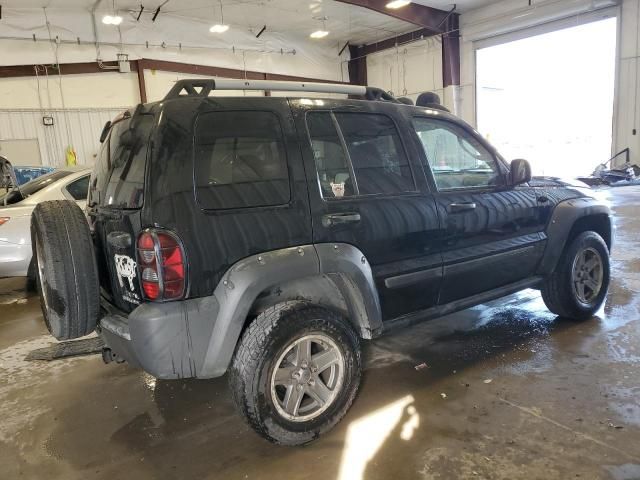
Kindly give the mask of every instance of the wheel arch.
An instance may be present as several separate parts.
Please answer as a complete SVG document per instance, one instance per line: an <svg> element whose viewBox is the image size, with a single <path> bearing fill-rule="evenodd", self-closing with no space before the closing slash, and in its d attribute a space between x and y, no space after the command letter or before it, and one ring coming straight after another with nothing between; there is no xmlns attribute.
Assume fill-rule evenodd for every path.
<svg viewBox="0 0 640 480"><path fill-rule="evenodd" d="M240 337L249 322L264 309L277 303L298 300L330 308L345 315L362 338L372 338L382 331L381 313L378 296L370 266L361 251L350 245L338 243L334 244L316 244L282 249L251 256L236 263L227 271L214 291L218 306L213 327L198 376L203 378L221 376L228 367Z"/></svg>
<svg viewBox="0 0 640 480"><path fill-rule="evenodd" d="M599 234L604 240L609 250L613 247L613 229L610 210L607 206L592 198L585 198L567 200L558 204L554 210L550 221L546 229L547 243L543 257L538 268L538 274L548 275L553 272L560 257L567 245L581 233L585 231L593 231Z"/></svg>
<svg viewBox="0 0 640 480"><path fill-rule="evenodd" d="M606 244L608 249L611 250L612 244L612 228L610 216L605 213L597 213L584 216L576 219L567 237L566 244L570 244L580 233L587 231L593 231L597 233L602 237Z"/></svg>

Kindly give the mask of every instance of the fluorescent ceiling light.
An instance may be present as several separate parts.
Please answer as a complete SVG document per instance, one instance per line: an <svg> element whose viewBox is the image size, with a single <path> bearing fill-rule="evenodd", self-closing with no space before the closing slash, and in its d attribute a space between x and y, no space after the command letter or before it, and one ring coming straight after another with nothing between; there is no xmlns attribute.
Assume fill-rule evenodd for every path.
<svg viewBox="0 0 640 480"><path fill-rule="evenodd" d="M208 30L212 33L222 33L226 32L229 28L229 25L215 24Z"/></svg>
<svg viewBox="0 0 640 480"><path fill-rule="evenodd" d="M328 31L322 30L318 30L314 32L313 31L310 35L310 38L318 39L326 37L329 33Z"/></svg>
<svg viewBox="0 0 640 480"><path fill-rule="evenodd" d="M409 0L393 0L386 4L386 8L393 9L398 9L406 6L410 4L412 2Z"/></svg>
<svg viewBox="0 0 640 480"><path fill-rule="evenodd" d="M102 23L109 25L116 25L116 26L121 24L123 20L121 16L115 16L105 15L102 19Z"/></svg>

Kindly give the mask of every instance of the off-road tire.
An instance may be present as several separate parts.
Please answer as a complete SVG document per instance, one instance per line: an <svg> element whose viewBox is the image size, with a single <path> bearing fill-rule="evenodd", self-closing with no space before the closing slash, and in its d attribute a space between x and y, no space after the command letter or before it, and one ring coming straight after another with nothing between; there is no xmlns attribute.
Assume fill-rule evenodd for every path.
<svg viewBox="0 0 640 480"><path fill-rule="evenodd" d="M591 231L586 231L579 234L564 250L553 273L547 278L541 290L543 300L550 311L562 317L577 320L584 320L592 317L599 309L606 298L610 277L609 251L605 242L598 233ZM576 256L586 248L591 248L597 251L602 260L603 274L602 285L598 294L588 303L581 302L576 295L572 282L572 273L573 263Z"/></svg>
<svg viewBox="0 0 640 480"><path fill-rule="evenodd" d="M361 376L361 358L359 338L347 319L327 309L301 302L285 302L271 307L262 313L247 327L237 347L229 373L229 383L236 406L251 427L259 434L273 443L290 446L303 444L313 441L336 425L347 412L356 396ZM276 411L271 394L270 380L276 361L290 343L296 339L314 333L320 333L329 336L342 351L345 362L345 375L342 387L328 409L312 420L301 422L290 422Z"/></svg>
<svg viewBox="0 0 640 480"><path fill-rule="evenodd" d="M74 202L63 200L42 202L35 207L31 220L31 233L37 288L46 326L52 335L59 340L73 339L87 335L95 330L99 316L100 304L98 272L88 223L82 211ZM38 249L42 257L38 258Z"/></svg>

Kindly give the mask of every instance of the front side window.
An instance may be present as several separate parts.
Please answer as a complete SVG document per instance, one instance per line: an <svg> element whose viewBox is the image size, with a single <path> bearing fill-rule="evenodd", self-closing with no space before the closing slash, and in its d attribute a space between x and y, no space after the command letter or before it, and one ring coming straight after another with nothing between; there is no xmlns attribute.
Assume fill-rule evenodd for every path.
<svg viewBox="0 0 640 480"><path fill-rule="evenodd" d="M237 112L213 112L200 115L196 124L195 141L195 160L194 164L197 199L204 209L225 209L280 205L288 203L290 199L290 190L287 163L282 131L278 117L274 113L266 112L235 111Z"/></svg>
<svg viewBox="0 0 640 480"><path fill-rule="evenodd" d="M450 122L428 118L414 118L413 123L414 127L424 149L428 165L432 172L438 189L442 190L466 188L478 188L498 185L502 183L502 175L499 167L493 155L473 136L462 128Z"/></svg>
<svg viewBox="0 0 640 480"><path fill-rule="evenodd" d="M395 125L389 117L380 114L312 112L307 117L307 124L322 193L325 198L337 198L357 195L392 194L415 191L415 186L408 160Z"/></svg>

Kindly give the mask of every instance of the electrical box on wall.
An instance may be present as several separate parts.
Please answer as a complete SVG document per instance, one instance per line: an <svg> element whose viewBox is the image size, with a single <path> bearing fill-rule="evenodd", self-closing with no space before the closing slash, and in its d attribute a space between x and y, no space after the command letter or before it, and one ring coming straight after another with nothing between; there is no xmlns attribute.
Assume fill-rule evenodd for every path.
<svg viewBox="0 0 640 480"><path fill-rule="evenodd" d="M43 116L42 119L43 125L48 126L53 126L54 124L54 118L51 116Z"/></svg>
<svg viewBox="0 0 640 480"><path fill-rule="evenodd" d="M117 55L118 61L118 68L120 73L129 73L131 72L130 63L128 59L128 55L126 54L119 54Z"/></svg>

